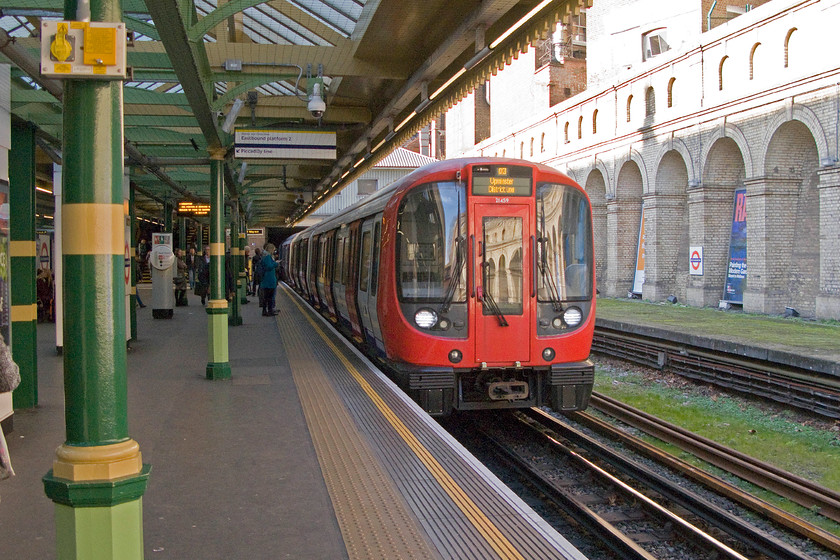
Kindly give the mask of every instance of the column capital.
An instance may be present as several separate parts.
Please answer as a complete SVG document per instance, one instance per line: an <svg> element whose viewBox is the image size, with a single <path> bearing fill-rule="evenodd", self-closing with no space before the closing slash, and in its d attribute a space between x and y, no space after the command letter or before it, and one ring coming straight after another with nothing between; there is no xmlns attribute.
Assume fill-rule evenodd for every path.
<svg viewBox="0 0 840 560"><path fill-rule="evenodd" d="M217 148L208 148L208 152L210 156L211 160L222 161L226 158L227 153L227 149L219 147Z"/></svg>

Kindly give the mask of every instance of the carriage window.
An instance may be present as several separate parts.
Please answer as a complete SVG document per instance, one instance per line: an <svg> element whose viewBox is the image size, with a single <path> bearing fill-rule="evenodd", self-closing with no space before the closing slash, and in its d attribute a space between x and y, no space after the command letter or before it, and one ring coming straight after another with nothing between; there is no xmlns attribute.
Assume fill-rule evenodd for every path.
<svg viewBox="0 0 840 560"><path fill-rule="evenodd" d="M464 266L466 205L465 188L454 182L442 182L419 186L405 195L400 205L397 221L397 253L398 293L401 301L438 302L446 298L452 302L464 302L466 298L466 267Z"/></svg>
<svg viewBox="0 0 840 560"><path fill-rule="evenodd" d="M539 286L538 297L540 301L564 301L590 299L592 295L593 254L591 250L592 228L589 207L585 195L573 187L559 184L545 184L538 187L537 200L538 258L538 268Z"/></svg>
<svg viewBox="0 0 840 560"><path fill-rule="evenodd" d="M371 293L375 295L377 290L379 261L380 257L380 224L378 220L374 227L374 234L372 254L371 273Z"/></svg>
<svg viewBox="0 0 840 560"><path fill-rule="evenodd" d="M361 262L359 276L359 290L363 292L367 292L368 278L368 274L370 266L371 235L370 231L365 231L362 237L360 261Z"/></svg>

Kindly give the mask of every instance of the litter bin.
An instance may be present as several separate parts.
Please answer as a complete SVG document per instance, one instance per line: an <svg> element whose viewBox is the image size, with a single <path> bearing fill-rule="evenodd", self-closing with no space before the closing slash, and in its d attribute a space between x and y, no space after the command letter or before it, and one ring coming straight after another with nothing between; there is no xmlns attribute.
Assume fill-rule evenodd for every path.
<svg viewBox="0 0 840 560"><path fill-rule="evenodd" d="M173 266L175 262L175 257L171 248L167 245L156 245L151 252L152 278L152 314L154 319L172 318L175 300L173 289Z"/></svg>

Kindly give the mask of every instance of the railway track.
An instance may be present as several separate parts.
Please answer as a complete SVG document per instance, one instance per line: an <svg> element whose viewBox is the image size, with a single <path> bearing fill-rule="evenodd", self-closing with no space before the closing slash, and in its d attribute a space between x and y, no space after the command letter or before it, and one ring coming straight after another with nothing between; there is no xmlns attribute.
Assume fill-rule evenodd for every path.
<svg viewBox="0 0 840 560"><path fill-rule="evenodd" d="M840 522L840 493L824 487L702 437L599 393L593 393L590 407L670 444L738 477L793 501L836 522ZM821 545L836 554L840 554L840 538L745 492L735 486L672 456L608 423L598 419L587 413L571 413L571 418L601 434L618 441L644 456L664 464L703 485L731 499L782 526Z"/></svg>
<svg viewBox="0 0 840 560"><path fill-rule="evenodd" d="M765 398L830 418L840 419L840 380L835 376L760 359L746 357L735 354L608 328L600 326L595 329L592 348L593 352L630 361L637 364L666 371L699 381L730 389L744 394Z"/></svg>
<svg viewBox="0 0 840 560"><path fill-rule="evenodd" d="M757 555L777 560L803 560L809 557L790 545L765 533L734 515L645 467L630 460L565 423L537 409L513 413L509 417L518 419L515 436L501 438L496 434L486 433L487 443L495 447L495 456L501 457L562 510L576 519L620 558L738 558L753 558ZM561 455L564 466L560 472L550 465L555 461L546 455ZM522 440L529 438L534 442L519 451Z"/></svg>

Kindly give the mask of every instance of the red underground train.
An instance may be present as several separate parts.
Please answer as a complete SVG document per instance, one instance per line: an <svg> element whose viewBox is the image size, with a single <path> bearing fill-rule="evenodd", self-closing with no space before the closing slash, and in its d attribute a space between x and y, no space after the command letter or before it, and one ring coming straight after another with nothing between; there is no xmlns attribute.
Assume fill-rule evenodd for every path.
<svg viewBox="0 0 840 560"><path fill-rule="evenodd" d="M449 160L426 165L338 214L285 240L281 256L286 281L368 355L379 360L393 380L431 415L445 415L460 410L548 406L559 412L586 409L592 389L594 373L589 357L595 321L595 289L591 206L584 190L565 175L550 167L520 160L473 158Z"/></svg>

